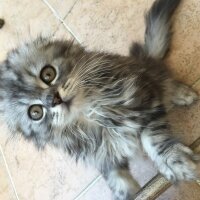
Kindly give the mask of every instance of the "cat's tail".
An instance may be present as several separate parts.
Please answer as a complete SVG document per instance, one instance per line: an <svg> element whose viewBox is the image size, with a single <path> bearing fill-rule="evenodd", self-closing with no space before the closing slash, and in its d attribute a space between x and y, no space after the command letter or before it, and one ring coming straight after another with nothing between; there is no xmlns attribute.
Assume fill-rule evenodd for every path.
<svg viewBox="0 0 200 200"><path fill-rule="evenodd" d="M169 48L171 35L171 25L170 20L175 10L179 4L180 4L181 0L156 0L148 12L145 17L146 26L145 35L145 43L143 47L136 43L132 45L131 52L134 53L138 54L140 48L143 49L143 53L147 56L149 56L158 59L163 59L167 52Z"/></svg>

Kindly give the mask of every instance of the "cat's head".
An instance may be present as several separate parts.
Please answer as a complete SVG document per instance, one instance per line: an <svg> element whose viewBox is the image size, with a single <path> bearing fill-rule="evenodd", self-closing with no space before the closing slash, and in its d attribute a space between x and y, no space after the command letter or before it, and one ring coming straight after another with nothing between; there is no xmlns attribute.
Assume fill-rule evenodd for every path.
<svg viewBox="0 0 200 200"><path fill-rule="evenodd" d="M83 67L88 59L87 55L81 47L73 44L73 42L61 41L52 41L42 38L40 38L32 42L23 45L9 53L7 59L0 65L0 110L4 113L5 119L12 132L20 132L27 138L35 140L38 146L42 146L56 134L60 134L66 127L70 127L88 108L92 102L91 88L84 87L84 81L89 80L86 76L87 67Z"/></svg>

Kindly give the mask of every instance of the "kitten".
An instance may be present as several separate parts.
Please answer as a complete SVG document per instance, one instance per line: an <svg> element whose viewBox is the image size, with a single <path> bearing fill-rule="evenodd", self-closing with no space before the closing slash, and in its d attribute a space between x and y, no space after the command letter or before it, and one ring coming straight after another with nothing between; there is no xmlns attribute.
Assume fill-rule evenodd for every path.
<svg viewBox="0 0 200 200"><path fill-rule="evenodd" d="M146 16L145 44L134 43L129 57L98 52L87 51L81 46L68 41L57 40L53 41L49 39L39 38L32 42L23 45L10 52L6 60L1 64L0 71L1 82L0 107L8 126L13 133L21 133L25 138L34 142L38 148L43 148L48 144L62 149L77 159L94 166L102 173L113 193L114 199L119 200L133 200L135 193L139 190L139 186L130 173L128 164L129 160L134 158L135 149L143 149L154 162L160 172L170 181L191 180L196 178L195 166L196 156L190 149L182 144L173 137L166 117L167 110L172 104L181 105L190 105L198 98L196 93L186 85L174 80L163 60L169 48L170 32L170 18L181 0L156 0Z"/></svg>

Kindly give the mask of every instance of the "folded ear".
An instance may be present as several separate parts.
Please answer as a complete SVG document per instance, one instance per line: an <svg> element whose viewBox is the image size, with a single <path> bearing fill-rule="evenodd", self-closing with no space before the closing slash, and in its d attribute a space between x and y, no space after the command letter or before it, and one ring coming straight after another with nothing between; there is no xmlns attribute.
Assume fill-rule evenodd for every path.
<svg viewBox="0 0 200 200"><path fill-rule="evenodd" d="M6 71L6 61L1 63L0 64L0 113L4 112L5 108L6 95L8 91L7 92L6 83L6 79L5 81L6 73L5 75Z"/></svg>
<svg viewBox="0 0 200 200"><path fill-rule="evenodd" d="M2 94L1 89L0 87L0 114L3 114L5 111L5 96Z"/></svg>

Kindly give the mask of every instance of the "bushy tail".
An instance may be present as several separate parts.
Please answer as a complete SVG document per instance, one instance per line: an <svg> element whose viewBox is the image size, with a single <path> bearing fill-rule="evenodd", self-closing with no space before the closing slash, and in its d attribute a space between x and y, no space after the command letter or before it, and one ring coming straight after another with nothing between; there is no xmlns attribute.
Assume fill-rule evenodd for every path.
<svg viewBox="0 0 200 200"><path fill-rule="evenodd" d="M149 11L146 16L146 22L145 43L145 50L148 55L152 57L162 59L165 55L169 47L171 32L170 30L171 26L170 20L173 13L181 1L182 0L156 0Z"/></svg>
<svg viewBox="0 0 200 200"><path fill-rule="evenodd" d="M166 54L168 50L170 41L171 33L171 25L170 20L175 10L179 4L180 4L181 0L156 0L148 12L145 17L146 26L145 37L145 43L143 49L143 53L154 58L159 59L163 59ZM138 52L139 44L134 44L131 50L132 54L136 51L137 54Z"/></svg>

